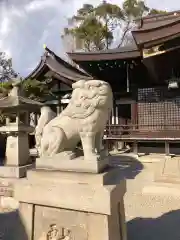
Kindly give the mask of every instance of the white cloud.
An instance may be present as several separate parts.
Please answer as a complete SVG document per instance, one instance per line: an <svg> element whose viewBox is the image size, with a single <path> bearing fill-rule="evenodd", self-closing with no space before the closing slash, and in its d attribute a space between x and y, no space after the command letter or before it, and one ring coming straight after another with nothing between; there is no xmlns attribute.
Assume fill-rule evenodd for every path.
<svg viewBox="0 0 180 240"><path fill-rule="evenodd" d="M9 0L9 4L5 3L0 5L0 50L5 51L8 55L12 56L14 68L19 72L23 74L27 74L29 66L33 66L40 58L42 54L43 50L43 43L46 43L49 47L58 52L63 52L61 48L60 40L60 32L66 24L66 11L69 11L70 8L69 1L64 2L63 0L35 0L31 1L25 0L11 1Z"/></svg>
<svg viewBox="0 0 180 240"><path fill-rule="evenodd" d="M0 2L0 50L5 51L10 56L12 56L14 69L24 75L26 75L39 60L43 52L43 45L44 43L53 50L63 57L66 57L61 40L61 33L67 22L67 18L73 15L79 7L80 8L84 3L90 2L93 4L97 4L103 1L99 0L46 0L5 0ZM171 2L168 0L163 0L159 1L155 0L147 0L146 2L152 7L156 7L160 9L167 9L171 10L180 7L179 0L173 0L173 8ZM111 3L120 4L122 0L109 0Z"/></svg>
<svg viewBox="0 0 180 240"><path fill-rule="evenodd" d="M167 0L148 0L146 1L149 6L153 8L161 9L169 11L178 10L180 9L180 4L179 0L171 0L173 1Z"/></svg>
<svg viewBox="0 0 180 240"><path fill-rule="evenodd" d="M48 7L48 8L50 7L54 8L55 4L59 4L58 3L60 4L60 1L42 0L34 0L30 2L25 5L25 9L27 12L31 12L40 11Z"/></svg>
<svg viewBox="0 0 180 240"><path fill-rule="evenodd" d="M22 8L22 10L16 8L12 6L10 12L12 16L16 17L21 18L25 17L25 10L24 12Z"/></svg>
<svg viewBox="0 0 180 240"><path fill-rule="evenodd" d="M10 29L10 22L8 17L6 16L5 16L2 21L0 25L0 34L5 35L7 35L9 33Z"/></svg>

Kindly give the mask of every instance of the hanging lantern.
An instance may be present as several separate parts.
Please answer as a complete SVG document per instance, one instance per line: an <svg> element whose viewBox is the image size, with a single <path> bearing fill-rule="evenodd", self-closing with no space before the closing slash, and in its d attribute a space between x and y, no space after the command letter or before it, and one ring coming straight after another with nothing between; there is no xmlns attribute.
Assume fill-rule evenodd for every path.
<svg viewBox="0 0 180 240"><path fill-rule="evenodd" d="M168 89L175 89L179 88L179 79L177 78L173 78L169 80L168 83Z"/></svg>
<svg viewBox="0 0 180 240"><path fill-rule="evenodd" d="M168 87L168 89L175 89L179 88L179 86L178 82L174 81L170 81L172 82L169 82Z"/></svg>

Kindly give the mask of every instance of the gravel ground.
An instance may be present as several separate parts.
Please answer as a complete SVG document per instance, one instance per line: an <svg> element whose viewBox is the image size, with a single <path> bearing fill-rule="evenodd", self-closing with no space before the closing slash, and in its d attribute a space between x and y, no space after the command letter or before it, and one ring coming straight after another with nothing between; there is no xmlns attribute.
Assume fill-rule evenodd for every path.
<svg viewBox="0 0 180 240"><path fill-rule="evenodd" d="M128 240L180 240L180 229L179 225L180 221L180 198L177 197L157 195L143 195L141 189L142 191L143 186L146 186L152 182L154 169L156 168L156 164L150 164L142 165L139 161L132 164L123 164L119 162L119 157L114 157L112 160L114 165L119 166L119 174L127 179L127 192L124 199L125 203L125 208L127 224L128 236ZM22 223L20 223L19 217L17 212L13 212L8 209L1 209L0 220L0 240L15 240L16 231L23 231ZM18 230L17 224L22 226ZM24 239L27 239L25 235Z"/></svg>

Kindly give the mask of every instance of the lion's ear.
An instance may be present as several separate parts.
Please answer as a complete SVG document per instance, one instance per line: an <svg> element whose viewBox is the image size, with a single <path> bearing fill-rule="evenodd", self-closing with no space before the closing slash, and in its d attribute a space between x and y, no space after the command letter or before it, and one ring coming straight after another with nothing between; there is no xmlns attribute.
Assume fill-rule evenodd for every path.
<svg viewBox="0 0 180 240"><path fill-rule="evenodd" d="M90 80L85 83L89 86L98 87L102 86L101 85L101 81L97 80Z"/></svg>
<svg viewBox="0 0 180 240"><path fill-rule="evenodd" d="M80 81L73 83L72 86L73 89L79 88L83 88L86 81L84 80L80 80Z"/></svg>

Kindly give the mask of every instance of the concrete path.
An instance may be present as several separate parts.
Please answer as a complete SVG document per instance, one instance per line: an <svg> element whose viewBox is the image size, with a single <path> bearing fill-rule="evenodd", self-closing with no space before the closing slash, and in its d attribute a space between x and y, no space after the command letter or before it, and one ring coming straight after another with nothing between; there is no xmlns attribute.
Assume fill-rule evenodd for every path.
<svg viewBox="0 0 180 240"><path fill-rule="evenodd" d="M27 236L25 232L23 224L20 219L18 212L19 211L10 211L10 209L5 209L7 210L1 209L0 218L0 240L27 240ZM22 239L20 239L16 236L22 236Z"/></svg>
<svg viewBox="0 0 180 240"><path fill-rule="evenodd" d="M125 196L125 207L127 224L128 236L128 240L180 240L180 197L171 196L155 195L146 195L142 194L142 188L152 183L153 177L153 173L156 168L156 164L144 164L142 171L136 171L137 175L135 176L133 169L136 169L137 165L139 169L139 164L138 162L133 166L126 170L127 182L127 192ZM132 172L134 179L130 178Z"/></svg>

